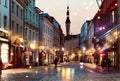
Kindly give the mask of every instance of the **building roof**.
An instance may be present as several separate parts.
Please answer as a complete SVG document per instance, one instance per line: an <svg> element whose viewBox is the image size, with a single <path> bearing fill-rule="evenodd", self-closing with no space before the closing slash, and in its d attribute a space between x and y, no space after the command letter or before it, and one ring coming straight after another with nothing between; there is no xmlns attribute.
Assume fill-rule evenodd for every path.
<svg viewBox="0 0 120 81"><path fill-rule="evenodd" d="M65 40L71 40L79 37L80 34L75 34L77 35L69 35L65 36Z"/></svg>
<svg viewBox="0 0 120 81"><path fill-rule="evenodd" d="M35 7L36 12L39 14L40 12L44 12L42 10L37 7Z"/></svg>
<svg viewBox="0 0 120 81"><path fill-rule="evenodd" d="M60 29L61 29L61 26L60 25L55 18L51 16L47 13L43 13L39 15L46 18L50 21L48 22L50 22L56 27ZM57 25L54 23L55 21L57 24Z"/></svg>

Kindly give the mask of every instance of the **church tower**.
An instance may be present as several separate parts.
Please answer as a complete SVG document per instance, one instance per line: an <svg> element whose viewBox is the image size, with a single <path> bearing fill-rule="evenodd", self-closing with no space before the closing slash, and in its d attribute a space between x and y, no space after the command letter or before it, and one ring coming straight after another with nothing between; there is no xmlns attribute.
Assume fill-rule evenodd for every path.
<svg viewBox="0 0 120 81"><path fill-rule="evenodd" d="M69 6L67 6L67 13L66 14L67 16L65 24L66 24L66 34L67 36L70 35L70 24L71 22L69 17L70 15L69 10Z"/></svg>

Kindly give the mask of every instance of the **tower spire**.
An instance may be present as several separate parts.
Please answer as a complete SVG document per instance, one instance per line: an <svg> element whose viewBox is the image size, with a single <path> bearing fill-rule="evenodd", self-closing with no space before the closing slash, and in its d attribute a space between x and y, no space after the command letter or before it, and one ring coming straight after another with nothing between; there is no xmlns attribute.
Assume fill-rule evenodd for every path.
<svg viewBox="0 0 120 81"><path fill-rule="evenodd" d="M69 5L67 5L67 12L66 14L67 16L65 24L66 22L66 35L70 35L70 22L71 24L70 18Z"/></svg>

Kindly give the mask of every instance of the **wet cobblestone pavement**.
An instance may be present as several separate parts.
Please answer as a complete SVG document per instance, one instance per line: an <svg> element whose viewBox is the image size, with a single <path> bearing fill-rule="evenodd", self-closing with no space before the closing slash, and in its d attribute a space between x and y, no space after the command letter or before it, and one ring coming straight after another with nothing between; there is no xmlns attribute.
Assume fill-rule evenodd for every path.
<svg viewBox="0 0 120 81"><path fill-rule="evenodd" d="M79 63L66 63L61 65L56 68L53 66L43 66L39 67L27 68L17 69L13 69L3 70L2 73L1 79L0 81L120 81L120 73L114 73L110 72L109 74L109 72L105 74L95 72L92 70L79 65Z"/></svg>

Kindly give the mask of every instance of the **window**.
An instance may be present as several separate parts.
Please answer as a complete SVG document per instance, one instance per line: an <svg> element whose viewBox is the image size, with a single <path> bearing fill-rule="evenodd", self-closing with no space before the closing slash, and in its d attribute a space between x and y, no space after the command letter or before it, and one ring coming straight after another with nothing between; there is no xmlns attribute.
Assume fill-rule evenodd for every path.
<svg viewBox="0 0 120 81"><path fill-rule="evenodd" d="M36 40L38 40L38 34L36 32Z"/></svg>
<svg viewBox="0 0 120 81"><path fill-rule="evenodd" d="M31 30L29 30L29 40L31 40Z"/></svg>
<svg viewBox="0 0 120 81"><path fill-rule="evenodd" d="M32 37L34 41L35 39L35 32L33 32L33 37Z"/></svg>
<svg viewBox="0 0 120 81"><path fill-rule="evenodd" d="M12 11L14 14L14 2L12 0Z"/></svg>
<svg viewBox="0 0 120 81"><path fill-rule="evenodd" d="M35 18L33 13L33 24L35 24L34 18Z"/></svg>
<svg viewBox="0 0 120 81"><path fill-rule="evenodd" d="M16 15L19 16L18 12L19 14L18 10L19 8L18 5L16 9L17 13Z"/></svg>
<svg viewBox="0 0 120 81"><path fill-rule="evenodd" d="M11 30L13 30L13 35L15 33L14 28L14 21L12 21L12 23L11 27L12 25Z"/></svg>
<svg viewBox="0 0 120 81"><path fill-rule="evenodd" d="M16 34L19 34L19 26L20 25L16 24Z"/></svg>
<svg viewBox="0 0 120 81"><path fill-rule="evenodd" d="M0 0L0 4L1 4L1 0Z"/></svg>
<svg viewBox="0 0 120 81"><path fill-rule="evenodd" d="M1 12L0 14L0 29L1 27Z"/></svg>
<svg viewBox="0 0 120 81"><path fill-rule="evenodd" d="M23 33L23 27L21 25L19 32L21 37L22 37Z"/></svg>
<svg viewBox="0 0 120 81"><path fill-rule="evenodd" d="M30 19L29 19L31 23L31 10L30 12Z"/></svg>
<svg viewBox="0 0 120 81"><path fill-rule="evenodd" d="M27 28L24 29L24 34L25 40L29 40L27 38Z"/></svg>
<svg viewBox="0 0 120 81"><path fill-rule="evenodd" d="M4 0L4 6L7 7L7 0Z"/></svg>
<svg viewBox="0 0 120 81"><path fill-rule="evenodd" d="M8 28L7 27L7 16L4 16L4 29Z"/></svg>
<svg viewBox="0 0 120 81"><path fill-rule="evenodd" d="M23 10L21 8L21 19L23 19Z"/></svg>
<svg viewBox="0 0 120 81"><path fill-rule="evenodd" d="M26 10L25 14L25 18L27 21L27 13L28 15L27 10L26 8L25 12Z"/></svg>
<svg viewBox="0 0 120 81"><path fill-rule="evenodd" d="M43 24L43 32L45 32L45 24Z"/></svg>

